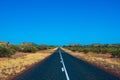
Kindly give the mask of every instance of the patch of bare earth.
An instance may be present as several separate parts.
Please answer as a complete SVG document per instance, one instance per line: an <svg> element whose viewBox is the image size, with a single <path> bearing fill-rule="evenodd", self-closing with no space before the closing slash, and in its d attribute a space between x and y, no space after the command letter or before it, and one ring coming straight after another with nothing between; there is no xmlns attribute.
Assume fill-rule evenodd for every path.
<svg viewBox="0 0 120 80"><path fill-rule="evenodd" d="M112 58L110 54L109 53L103 54L99 54L91 52L85 54L84 52L73 52L67 49L62 48L64 49L62 50L64 50L70 54L71 55L77 58L87 62L104 70L116 76L120 77L120 59L118 58Z"/></svg>

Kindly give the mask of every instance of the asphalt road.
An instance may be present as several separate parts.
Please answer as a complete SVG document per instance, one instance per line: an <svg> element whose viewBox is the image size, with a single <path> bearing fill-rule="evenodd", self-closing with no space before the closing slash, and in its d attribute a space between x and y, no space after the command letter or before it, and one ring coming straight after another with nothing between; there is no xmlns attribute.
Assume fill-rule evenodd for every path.
<svg viewBox="0 0 120 80"><path fill-rule="evenodd" d="M120 79L100 69L87 63L72 56L68 54L59 48L60 49L58 49L48 58L41 63L38 64L29 70L25 72L22 74L21 74L12 80L120 80Z"/></svg>

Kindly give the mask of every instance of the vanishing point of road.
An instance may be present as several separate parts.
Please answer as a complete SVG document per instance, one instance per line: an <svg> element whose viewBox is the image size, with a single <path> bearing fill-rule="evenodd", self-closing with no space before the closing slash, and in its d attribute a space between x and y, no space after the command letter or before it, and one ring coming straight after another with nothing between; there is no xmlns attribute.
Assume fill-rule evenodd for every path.
<svg viewBox="0 0 120 80"><path fill-rule="evenodd" d="M104 71L83 61L76 58L63 51L62 49L58 48L54 53L42 62L41 62L29 70L21 74L12 80L120 80L120 78L119 78Z"/></svg>

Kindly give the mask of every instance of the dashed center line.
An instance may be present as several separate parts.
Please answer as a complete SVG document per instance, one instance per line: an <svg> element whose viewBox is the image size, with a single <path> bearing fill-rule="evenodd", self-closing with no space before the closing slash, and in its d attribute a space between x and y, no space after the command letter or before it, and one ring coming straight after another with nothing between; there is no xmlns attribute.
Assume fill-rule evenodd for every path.
<svg viewBox="0 0 120 80"><path fill-rule="evenodd" d="M66 69L62 55L60 50L59 49L59 53L61 61L60 62L62 63L63 67L61 69L63 73L64 70L66 77L67 78L65 79L70 80L68 73Z"/></svg>
<svg viewBox="0 0 120 80"><path fill-rule="evenodd" d="M64 69L62 66L62 69L61 67L63 73Z"/></svg>

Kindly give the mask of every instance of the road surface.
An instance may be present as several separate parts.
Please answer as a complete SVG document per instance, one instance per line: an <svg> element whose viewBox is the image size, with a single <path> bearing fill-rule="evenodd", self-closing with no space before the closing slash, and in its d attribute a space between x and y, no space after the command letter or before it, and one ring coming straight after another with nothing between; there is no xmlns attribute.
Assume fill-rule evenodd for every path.
<svg viewBox="0 0 120 80"><path fill-rule="evenodd" d="M12 80L120 80L120 79L100 69L87 63L72 56L68 54L59 48L52 54L52 55L41 63L38 64L29 70L21 74Z"/></svg>

